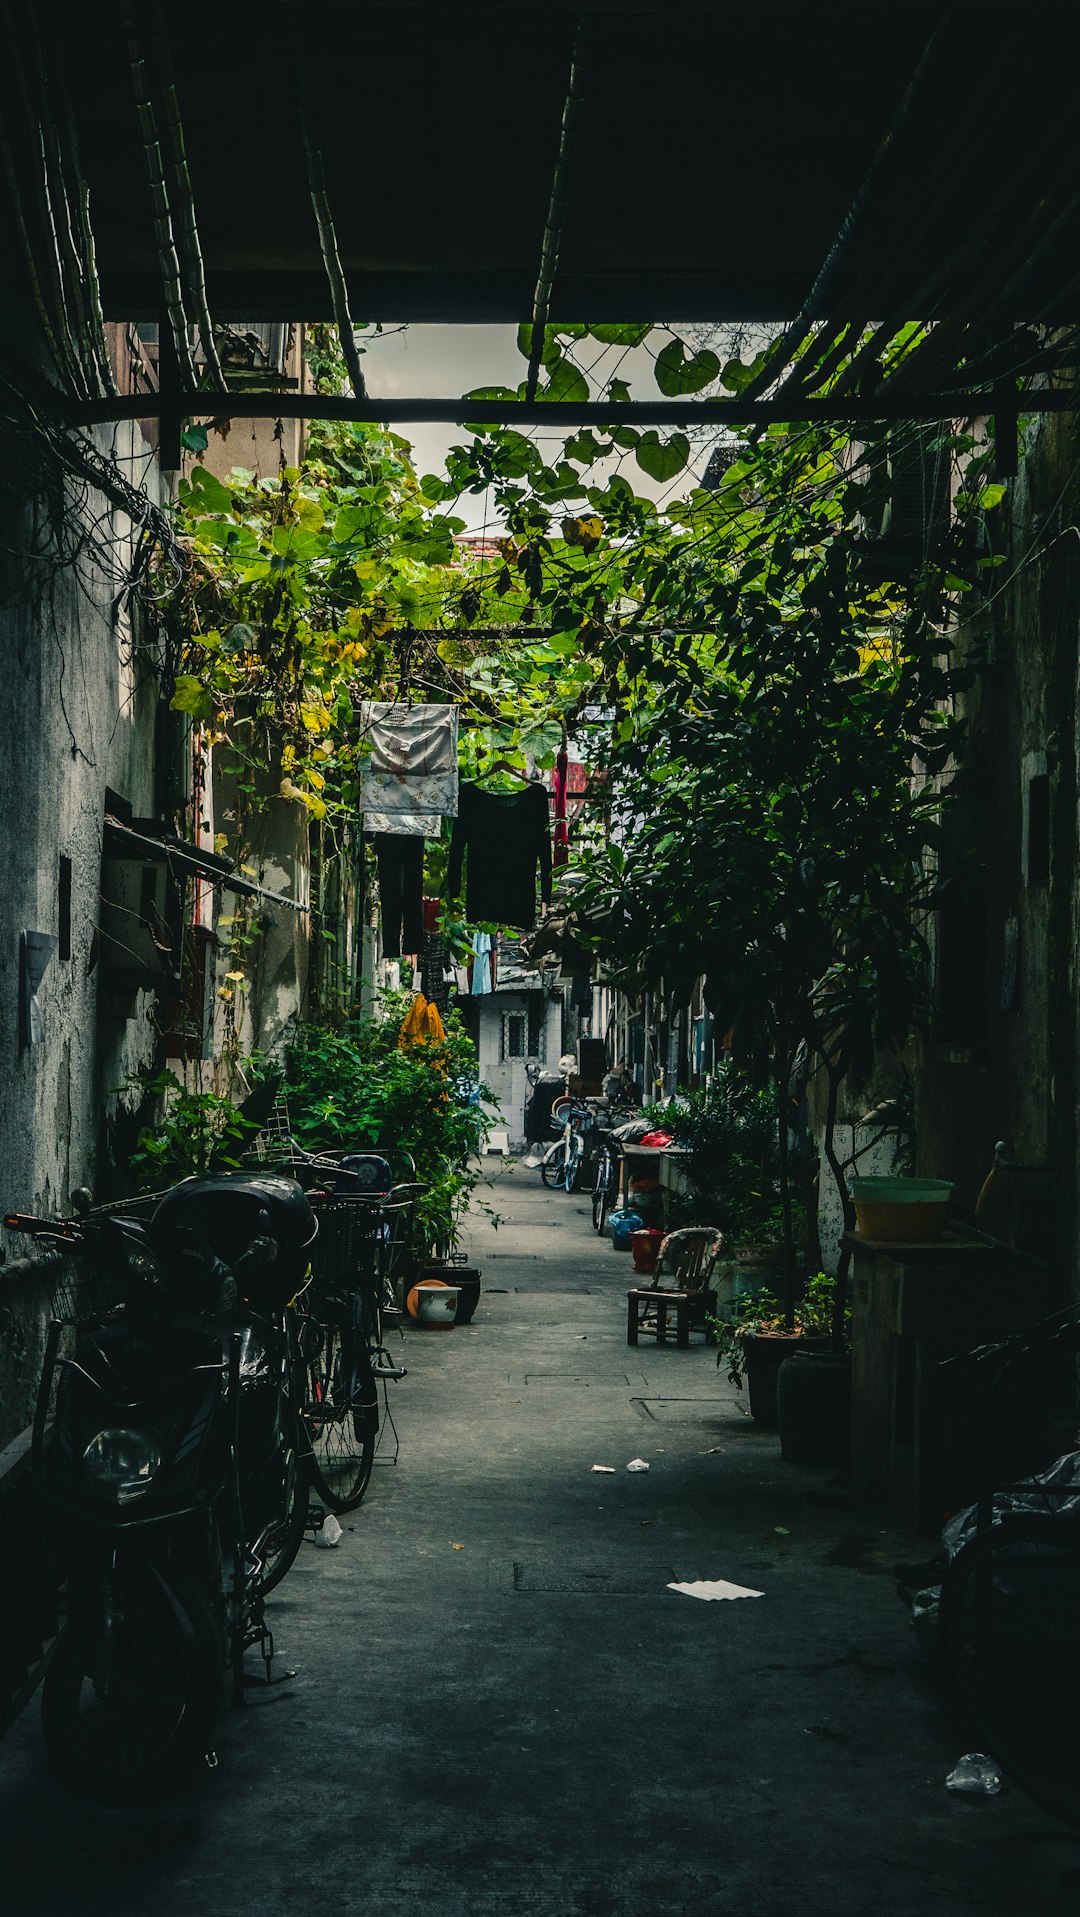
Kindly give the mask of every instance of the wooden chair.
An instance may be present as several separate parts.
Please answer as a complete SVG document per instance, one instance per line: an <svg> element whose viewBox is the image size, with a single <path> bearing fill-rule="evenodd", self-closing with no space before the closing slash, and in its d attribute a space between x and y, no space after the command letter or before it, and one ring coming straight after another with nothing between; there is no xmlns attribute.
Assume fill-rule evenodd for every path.
<svg viewBox="0 0 1080 1917"><path fill-rule="evenodd" d="M689 1348L691 1324L699 1327L710 1337L706 1317L716 1313L716 1295L708 1283L723 1244L722 1233L711 1228L693 1227L670 1232L662 1241L651 1286L628 1290L627 1342L636 1346L642 1333L656 1337L658 1343L667 1342L669 1313L674 1311L676 1347Z"/></svg>

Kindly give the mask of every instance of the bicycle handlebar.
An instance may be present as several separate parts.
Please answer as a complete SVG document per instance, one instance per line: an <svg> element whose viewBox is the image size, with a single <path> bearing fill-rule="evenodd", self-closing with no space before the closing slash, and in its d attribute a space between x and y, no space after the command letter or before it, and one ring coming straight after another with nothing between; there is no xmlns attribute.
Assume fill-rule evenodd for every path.
<svg viewBox="0 0 1080 1917"><path fill-rule="evenodd" d="M1017 1358L1043 1347L1047 1348L1055 1344L1070 1345L1080 1352L1080 1323L1074 1315L1080 1307L1070 1304L1062 1310L1048 1315L1026 1331L1011 1334L1003 1340L979 1346L941 1361L941 1368L973 1368L1001 1357Z"/></svg>
<svg viewBox="0 0 1080 1917"><path fill-rule="evenodd" d="M3 1222L5 1227L14 1232L34 1237L51 1238L73 1246L83 1243L84 1219L49 1220L30 1214L12 1213L4 1215Z"/></svg>

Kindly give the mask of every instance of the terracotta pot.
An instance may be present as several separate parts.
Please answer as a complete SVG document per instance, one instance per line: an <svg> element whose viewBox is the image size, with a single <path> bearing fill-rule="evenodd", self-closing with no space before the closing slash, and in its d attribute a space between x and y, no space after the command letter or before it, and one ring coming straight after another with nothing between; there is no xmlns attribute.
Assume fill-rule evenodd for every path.
<svg viewBox="0 0 1080 1917"><path fill-rule="evenodd" d="M777 1403L777 1378L780 1366L803 1342L801 1332L771 1335L748 1334L743 1343L744 1365L751 1415L756 1422L768 1428L776 1428L778 1422Z"/></svg>

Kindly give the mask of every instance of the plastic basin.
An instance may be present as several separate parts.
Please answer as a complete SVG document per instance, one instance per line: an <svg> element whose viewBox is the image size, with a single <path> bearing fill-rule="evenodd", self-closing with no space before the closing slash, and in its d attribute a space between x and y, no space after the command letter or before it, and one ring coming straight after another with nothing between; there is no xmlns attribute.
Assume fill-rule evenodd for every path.
<svg viewBox="0 0 1080 1917"><path fill-rule="evenodd" d="M868 1176L849 1180L849 1188L855 1207L859 1233L868 1239L886 1242L927 1242L939 1238L944 1230L953 1189L952 1181L929 1178L890 1176Z"/></svg>

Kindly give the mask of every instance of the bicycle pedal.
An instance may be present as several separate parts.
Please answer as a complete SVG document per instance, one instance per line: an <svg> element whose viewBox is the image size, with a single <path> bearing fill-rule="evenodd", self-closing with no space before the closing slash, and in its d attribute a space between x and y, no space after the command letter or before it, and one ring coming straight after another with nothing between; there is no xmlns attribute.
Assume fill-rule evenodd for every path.
<svg viewBox="0 0 1080 1917"><path fill-rule="evenodd" d="M407 1376L407 1368L403 1366L398 1366L388 1361L373 1368L373 1375L376 1380L387 1379L400 1380Z"/></svg>
<svg viewBox="0 0 1080 1917"><path fill-rule="evenodd" d="M384 1306L381 1314L384 1320L389 1322L391 1321L395 1322L400 1321L403 1315L401 1309L396 1306Z"/></svg>

